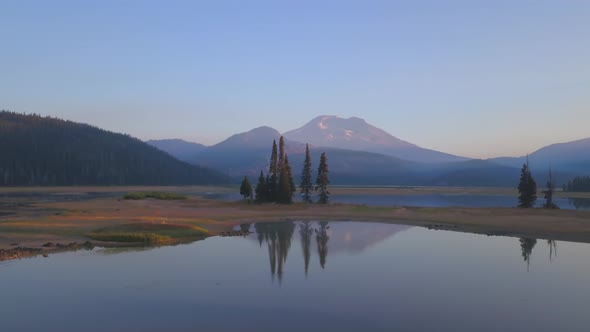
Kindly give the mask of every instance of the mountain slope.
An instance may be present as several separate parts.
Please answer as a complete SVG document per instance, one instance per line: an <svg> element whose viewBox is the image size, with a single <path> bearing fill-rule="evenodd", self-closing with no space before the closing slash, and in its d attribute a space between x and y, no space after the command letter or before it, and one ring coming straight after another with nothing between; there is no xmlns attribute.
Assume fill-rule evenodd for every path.
<svg viewBox="0 0 590 332"><path fill-rule="evenodd" d="M365 120L354 117L346 119L335 116L319 116L309 122L301 128L284 133L285 138L295 141L305 142L317 146L321 146L362 151L384 154L411 161L430 163L435 163L461 161L469 159L441 152L423 148L411 143L398 139L385 131L369 124Z"/></svg>
<svg viewBox="0 0 590 332"><path fill-rule="evenodd" d="M589 138L569 142L553 144L542 148L532 153L528 157L529 163L533 172L542 172L546 173L550 166L554 171L566 173L569 176L590 174L590 138ZM489 159L498 164L515 167L521 167L527 160L526 156L520 157L506 157Z"/></svg>
<svg viewBox="0 0 590 332"><path fill-rule="evenodd" d="M177 159L184 161L189 161L206 148L206 146L201 144L185 141L181 139L165 139L161 140L149 140L145 142L157 148L162 151L166 152L171 155Z"/></svg>
<svg viewBox="0 0 590 332"><path fill-rule="evenodd" d="M322 152L326 152L330 169L330 177L332 184L349 185L447 185L476 186L480 185L493 186L513 186L519 174L519 169L497 165L491 162L475 160L436 164L431 164L408 161L388 155L371 152L351 150L310 145L314 170ZM221 143L206 149L195 157L193 162L220 170L233 177L235 182L247 174L253 180L262 171L267 172L272 145L272 141L280 139L280 132L268 127L260 127L244 133L234 135ZM286 139L286 149L295 177L299 178L304 158L305 144Z"/></svg>
<svg viewBox="0 0 590 332"><path fill-rule="evenodd" d="M0 185L167 185L216 184L228 182L227 177L214 171L182 162L163 152L139 140L132 137L103 130L84 124L36 115L26 115L0 111Z"/></svg>
<svg viewBox="0 0 590 332"><path fill-rule="evenodd" d="M213 168L235 177L246 175L258 175L259 171L268 167L268 160L272 147L272 141L276 139L277 145L281 135L277 130L269 127L259 127L244 133L236 134L217 144L207 148L189 160L189 162ZM286 141L286 150L288 154L303 153L305 146L297 142Z"/></svg>

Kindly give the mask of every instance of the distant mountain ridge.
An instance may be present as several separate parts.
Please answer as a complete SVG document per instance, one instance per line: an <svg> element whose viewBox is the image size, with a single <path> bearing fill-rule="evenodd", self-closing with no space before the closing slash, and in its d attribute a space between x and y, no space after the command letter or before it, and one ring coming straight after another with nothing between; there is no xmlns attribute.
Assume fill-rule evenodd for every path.
<svg viewBox="0 0 590 332"><path fill-rule="evenodd" d="M206 146L198 143L190 142L180 139L163 139L159 140L149 140L145 142L163 151L168 153L178 159L182 161L189 161L193 159L195 155L207 148Z"/></svg>
<svg viewBox="0 0 590 332"><path fill-rule="evenodd" d="M332 184L373 185L452 185L474 185L481 184L502 186L511 185L518 177L518 169L497 165L488 161L461 161L437 164L414 162L379 153L310 145L311 153L316 168L321 152L327 152ZM259 127L246 132L236 134L217 144L206 148L195 155L191 162L212 168L234 177L234 182L246 175L254 178L262 171L267 172L273 139L278 141L281 136L280 132L270 127ZM286 151L297 179L304 158L305 144L303 143L286 139ZM465 181L460 175L468 174ZM514 175L506 178L506 174Z"/></svg>
<svg viewBox="0 0 590 332"><path fill-rule="evenodd" d="M259 171L268 166L269 162L268 160L273 140L278 143L281 135L276 129L266 126L262 126L251 130L247 132L236 134L221 142L207 148L193 157L189 162L219 170L231 176L250 175L257 175ZM303 153L306 146L302 143L285 140L286 151L290 156L299 153Z"/></svg>
<svg viewBox="0 0 590 332"><path fill-rule="evenodd" d="M587 138L569 142L553 144L539 149L527 156L515 157L505 157L488 159L495 163L507 166L520 167L528 160L533 172L546 172L551 168L559 171L584 175L590 175L590 138Z"/></svg>
<svg viewBox="0 0 590 332"><path fill-rule="evenodd" d="M335 116L319 116L298 129L284 133L286 140L286 149L297 177L302 160L306 142L310 144L313 159L318 160L320 152L327 152L332 178L334 184L473 186L513 186L518 182L519 169L525 158L499 158L487 160L477 160L464 158L422 148L414 144L399 139L359 118L350 118L346 119ZM260 170L266 171L272 143L280 138L281 133L274 128L262 126L243 133L236 134L217 144L192 153L193 157L186 160L194 164L199 164L219 170L228 175L238 178L244 175L257 176ZM553 145L539 150L541 156L549 151L567 151L562 153L550 153L546 159L556 160L560 158L561 163L556 162L555 174L560 181L566 181L572 178L590 165L583 157L588 139L574 142ZM535 173L540 183L544 183L547 169L534 153L530 158L533 170L538 169Z"/></svg>

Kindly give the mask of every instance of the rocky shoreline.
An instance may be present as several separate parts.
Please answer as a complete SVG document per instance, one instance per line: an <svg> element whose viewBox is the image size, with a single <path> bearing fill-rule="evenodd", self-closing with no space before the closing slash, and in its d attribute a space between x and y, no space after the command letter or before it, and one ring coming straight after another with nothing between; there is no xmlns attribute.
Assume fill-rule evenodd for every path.
<svg viewBox="0 0 590 332"><path fill-rule="evenodd" d="M91 250L95 247L93 243L87 241L83 243L72 242L67 244L48 242L42 245L42 248L18 247L7 249L0 249L0 261L5 261L33 257L38 255L42 255L47 258L49 254L68 251L74 251L82 249Z"/></svg>

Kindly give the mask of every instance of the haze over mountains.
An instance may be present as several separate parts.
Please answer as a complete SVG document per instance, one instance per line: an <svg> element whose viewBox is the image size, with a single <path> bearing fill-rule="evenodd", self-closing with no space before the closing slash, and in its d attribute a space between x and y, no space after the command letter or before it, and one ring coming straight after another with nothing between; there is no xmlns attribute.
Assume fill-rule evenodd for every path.
<svg viewBox="0 0 590 332"><path fill-rule="evenodd" d="M87 125L53 118L7 112L0 113L0 185L157 185L220 184L239 181L244 175L254 177L267 170L272 141L280 139L281 133L271 127L261 127L242 133L236 134L211 147L175 139L144 142L124 134L118 134ZM397 138L357 118L346 119L330 116L322 116L313 120L302 128L286 133L286 148L295 176L299 175L304 156L305 143L295 140L308 138L315 167L322 151L327 153L332 184L366 185L449 186L499 186L514 187L518 180L522 163L526 162L526 157L479 160L469 159L423 148ZM555 144L542 148L528 156L533 174L541 186L545 183L550 166L558 186L578 176L590 175L590 138L572 142Z"/></svg>
<svg viewBox="0 0 590 332"><path fill-rule="evenodd" d="M519 169L527 158L498 158L486 160L476 160L424 148L398 138L356 117L346 119L335 116L324 115L315 118L302 127L282 134L286 140L286 149L296 174L303 159L305 144L309 142L313 158L317 161L321 152L327 152L333 183L342 184L400 185L498 186L514 186L518 179ZM240 177L244 175L255 176L262 170L266 170L272 141L280 139L281 133L271 127L259 127L247 132L236 134L213 146L194 149L192 154L188 154L184 150L182 155L176 155L173 149L162 148L160 141L149 141L153 146L159 146L168 153L194 164L198 164L219 170L233 177ZM578 175L590 173L590 138L579 141L557 144L539 150L529 156L531 167L542 184L550 164L558 178L558 182L564 182Z"/></svg>

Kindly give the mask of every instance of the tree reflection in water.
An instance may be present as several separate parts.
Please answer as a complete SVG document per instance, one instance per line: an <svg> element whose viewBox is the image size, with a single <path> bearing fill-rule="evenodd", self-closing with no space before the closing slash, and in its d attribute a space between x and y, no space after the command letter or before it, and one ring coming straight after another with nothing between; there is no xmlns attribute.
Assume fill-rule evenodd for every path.
<svg viewBox="0 0 590 332"><path fill-rule="evenodd" d="M256 223L255 226L259 243L261 247L263 242L266 242L268 250L271 274L273 281L276 274L280 283L282 280L284 264L286 263L288 252L291 246L291 241L295 228L295 223L291 222L264 222Z"/></svg>
<svg viewBox="0 0 590 332"><path fill-rule="evenodd" d="M276 275L280 283L282 281L284 266L286 263L296 225L293 221L286 222L259 222L254 225L256 231L259 244L262 248L263 243L267 243L269 262L272 280ZM304 270L307 277L311 258L311 251L312 237L315 231L317 248L321 267L325 268L328 252L328 242L330 238L328 234L329 227L328 222L320 222L317 229L314 229L312 222L306 221L299 224L299 231L304 261Z"/></svg>
<svg viewBox="0 0 590 332"><path fill-rule="evenodd" d="M320 222L320 228L316 230L316 239L319 258L321 267L325 268L328 252L328 246L329 236L327 230L329 229L328 222L322 221L324 222Z"/></svg>
<svg viewBox="0 0 590 332"><path fill-rule="evenodd" d="M313 233L313 229L310 221L305 221L300 225L300 234L302 250L303 255L304 259L304 263L305 275L308 275L309 266L311 255L311 240Z"/></svg>
<svg viewBox="0 0 590 332"><path fill-rule="evenodd" d="M312 237L315 233L316 242L320 265L323 270L326 266L328 253L328 245L330 238L330 227L328 222L322 222L316 223L305 221L297 224L291 221L286 222L260 222L254 224L259 244L262 248L263 243L267 243L268 254L271 276L273 281L277 277L280 284L282 281L284 269L291 246L293 235L297 226L299 226L299 232L302 250L304 265L304 271L307 278L311 259L312 243ZM519 241L522 258L527 263L527 272L530 268L532 252L537 243L537 239L531 238L520 238ZM547 240L547 244L549 248L549 261L551 262L557 255L557 242L554 240ZM244 224L239 226L244 231L251 229L250 224Z"/></svg>
<svg viewBox="0 0 590 332"><path fill-rule="evenodd" d="M557 255L557 242L554 240L547 240L547 243L549 247L549 258L550 262L552 261L553 257L556 257Z"/></svg>
<svg viewBox="0 0 590 332"><path fill-rule="evenodd" d="M529 270L531 259L532 251L537 243L537 239L529 238L520 238L519 241L521 249L521 254L524 260L527 264L527 271ZM547 240L547 244L549 248L549 260L551 263L557 255L557 241L553 240Z"/></svg>
<svg viewBox="0 0 590 332"><path fill-rule="evenodd" d="M520 238L519 241L520 241L521 253L524 260L527 264L527 271L529 270L532 251L537 242L537 240L536 239L528 238Z"/></svg>

